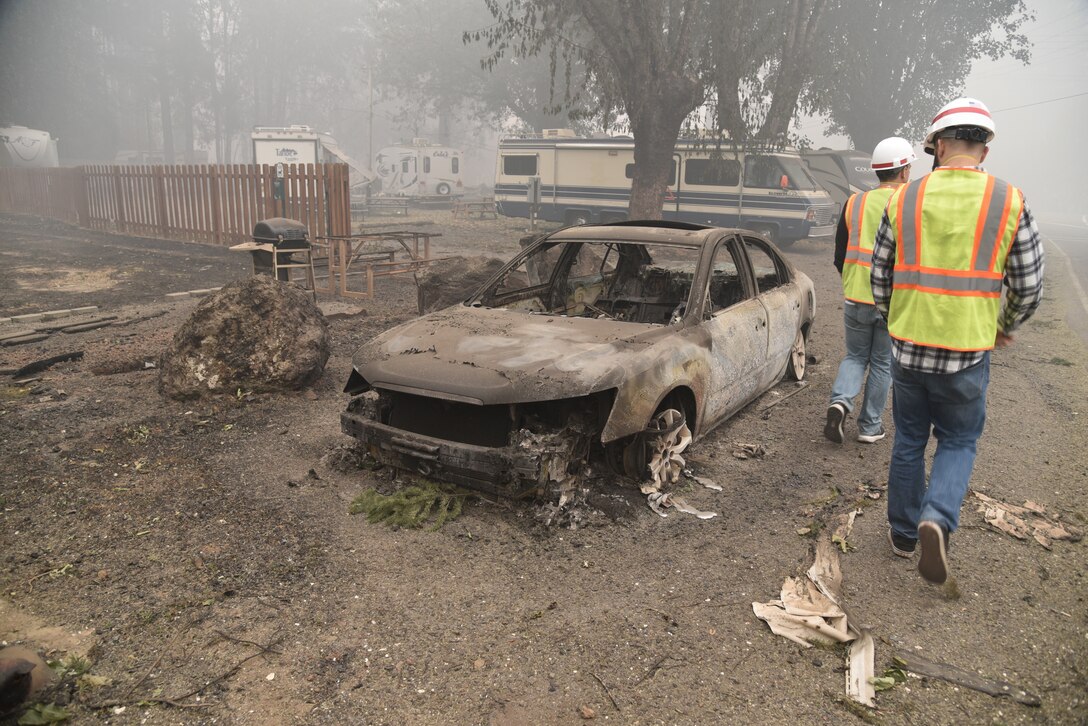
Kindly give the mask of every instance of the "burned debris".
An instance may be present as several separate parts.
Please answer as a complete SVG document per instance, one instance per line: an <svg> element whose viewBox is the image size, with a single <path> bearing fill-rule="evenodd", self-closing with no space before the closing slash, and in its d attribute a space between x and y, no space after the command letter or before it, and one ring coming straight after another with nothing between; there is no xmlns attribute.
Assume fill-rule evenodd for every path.
<svg viewBox="0 0 1088 726"><path fill-rule="evenodd" d="M463 304L456 304L385 332L359 350L345 391L354 397L341 417L343 431L359 440L381 463L507 497L547 496L564 504L574 498L582 480L594 471L607 470L643 483L658 512L671 505L699 516L714 516L669 498L664 490L681 478L684 450L787 374L804 375L791 364L799 339L802 347L814 314L812 284L763 239L746 232L656 221L570 228L533 240Z"/></svg>
<svg viewBox="0 0 1088 726"><path fill-rule="evenodd" d="M309 294L297 286L281 283L268 276L258 275L229 285L203 300L177 332L160 361L159 391L170 398L182 399L220 393L234 393L239 387L251 391L298 390L314 382L322 373L330 352L328 325Z"/></svg>

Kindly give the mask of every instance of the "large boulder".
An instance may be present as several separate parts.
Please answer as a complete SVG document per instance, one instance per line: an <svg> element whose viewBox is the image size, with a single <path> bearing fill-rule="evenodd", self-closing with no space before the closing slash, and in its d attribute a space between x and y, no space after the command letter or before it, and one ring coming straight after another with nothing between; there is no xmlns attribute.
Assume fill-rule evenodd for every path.
<svg viewBox="0 0 1088 726"><path fill-rule="evenodd" d="M298 390L319 378L330 355L330 339L327 322L308 292L293 284L280 282L266 276L255 276L230 284L203 300L179 330L160 360L159 390L164 395L178 399L192 398L215 393L235 393L239 388L252 391Z"/></svg>
<svg viewBox="0 0 1088 726"><path fill-rule="evenodd" d="M470 296L505 264L503 260L480 256L454 256L432 262L416 273L418 310L421 315L462 302Z"/></svg>

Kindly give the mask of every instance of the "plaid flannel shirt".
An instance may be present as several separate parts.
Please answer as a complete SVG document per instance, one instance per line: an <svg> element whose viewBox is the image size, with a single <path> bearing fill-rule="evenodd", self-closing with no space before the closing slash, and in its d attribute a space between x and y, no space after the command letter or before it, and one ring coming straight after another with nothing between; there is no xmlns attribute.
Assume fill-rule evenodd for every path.
<svg viewBox="0 0 1088 726"><path fill-rule="evenodd" d="M997 321L999 330L1009 334L1034 313L1042 299L1044 268L1044 256L1041 235L1025 201L1019 220L1015 238L1010 248L1004 273L1004 282L1006 289L1004 304ZM892 337L893 356L901 366L920 372L950 374L980 362L986 351L957 351L920 345ZM893 291L896 250L895 232L885 211L876 236L872 256L871 283L875 304L886 320Z"/></svg>

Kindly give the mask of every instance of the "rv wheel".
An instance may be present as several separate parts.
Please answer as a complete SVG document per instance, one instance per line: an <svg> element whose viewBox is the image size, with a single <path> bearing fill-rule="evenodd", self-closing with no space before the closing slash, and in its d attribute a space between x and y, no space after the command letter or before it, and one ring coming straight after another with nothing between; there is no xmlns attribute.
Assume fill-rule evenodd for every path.
<svg viewBox="0 0 1088 726"><path fill-rule="evenodd" d="M436 187L436 192L438 195L445 196L449 195L451 191L451 186L445 182L440 182Z"/></svg>
<svg viewBox="0 0 1088 726"><path fill-rule="evenodd" d="M772 242L776 244L780 244L777 238L777 228L770 225L755 225L750 228L756 232L765 236Z"/></svg>

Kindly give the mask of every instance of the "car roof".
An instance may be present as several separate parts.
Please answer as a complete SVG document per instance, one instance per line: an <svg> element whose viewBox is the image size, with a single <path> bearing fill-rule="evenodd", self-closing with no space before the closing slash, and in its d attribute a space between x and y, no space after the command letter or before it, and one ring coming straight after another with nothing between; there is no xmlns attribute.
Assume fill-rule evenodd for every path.
<svg viewBox="0 0 1088 726"><path fill-rule="evenodd" d="M548 236L548 241L587 240L605 240L614 241L618 239L631 242L668 243L694 247L699 247L715 242L722 237L744 231L739 229L715 227L696 224L663 220L648 220L644 221L629 221L606 224L583 225L564 228Z"/></svg>

